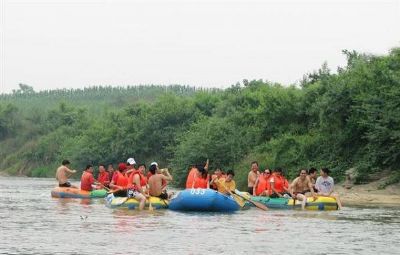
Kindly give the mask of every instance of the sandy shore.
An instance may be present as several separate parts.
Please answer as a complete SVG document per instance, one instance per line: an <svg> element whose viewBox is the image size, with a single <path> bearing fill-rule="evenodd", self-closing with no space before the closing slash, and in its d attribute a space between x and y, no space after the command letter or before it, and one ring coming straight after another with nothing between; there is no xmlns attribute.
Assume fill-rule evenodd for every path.
<svg viewBox="0 0 400 255"><path fill-rule="evenodd" d="M378 205L387 206L400 206L400 183L391 185L383 189L377 188L386 180L382 179L382 180L377 181L362 185L354 185L349 189L344 188L342 183L335 185L335 191L339 194L344 206L349 205L363 205L380 206Z"/></svg>

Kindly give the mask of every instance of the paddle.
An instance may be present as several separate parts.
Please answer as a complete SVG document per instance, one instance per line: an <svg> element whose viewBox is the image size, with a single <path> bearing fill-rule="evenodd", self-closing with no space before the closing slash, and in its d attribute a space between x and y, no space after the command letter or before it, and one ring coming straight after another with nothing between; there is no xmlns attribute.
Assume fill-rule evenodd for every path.
<svg viewBox="0 0 400 255"><path fill-rule="evenodd" d="M230 191L232 192L238 196L252 204L258 208L265 211L268 210L268 207L263 204L259 202L253 201L245 197L240 194L235 190L234 191Z"/></svg>
<svg viewBox="0 0 400 255"><path fill-rule="evenodd" d="M153 211L154 210L151 203L151 197L148 198L149 202L149 211Z"/></svg>

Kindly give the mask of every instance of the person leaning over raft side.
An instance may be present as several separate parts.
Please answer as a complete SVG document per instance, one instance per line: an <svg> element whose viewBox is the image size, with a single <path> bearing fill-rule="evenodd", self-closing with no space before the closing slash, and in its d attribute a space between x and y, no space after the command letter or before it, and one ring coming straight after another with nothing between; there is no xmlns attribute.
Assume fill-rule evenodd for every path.
<svg viewBox="0 0 400 255"><path fill-rule="evenodd" d="M236 184L234 180L233 179L235 174L234 173L232 170L228 170L226 174L228 175L224 178L215 178L211 180L210 185L215 183L219 192L225 194L231 194L232 191L235 191L236 187Z"/></svg>
<svg viewBox="0 0 400 255"><path fill-rule="evenodd" d="M93 186L95 182L95 179L93 175L93 167L90 163L89 165L87 165L81 177L81 190L87 191L91 191L93 190Z"/></svg>
<svg viewBox="0 0 400 255"><path fill-rule="evenodd" d="M334 193L334 182L333 178L329 176L330 170L327 168L321 168L320 175L322 175L317 178L315 186L318 190L318 194L324 196L331 196L335 198L337 202L339 209L343 208L342 207L341 201L338 195L339 194Z"/></svg>
<svg viewBox="0 0 400 255"><path fill-rule="evenodd" d="M253 161L251 164L251 169L248 175L248 193L253 194L253 191L255 184L257 178L260 173L259 172L259 166L257 161Z"/></svg>
<svg viewBox="0 0 400 255"><path fill-rule="evenodd" d="M56 174L56 178L59 184L59 187L64 187L79 188L75 186L70 184L69 180L68 182L68 177L74 173L76 173L76 170L73 170L69 169L70 163L70 161L68 160L63 160L61 166L57 168Z"/></svg>
<svg viewBox="0 0 400 255"><path fill-rule="evenodd" d="M169 199L170 195L167 193L166 188L163 183L167 181L172 181L173 179L168 170L169 169L161 169L163 170L158 169L157 165L156 164L152 164L149 169L149 170L152 174L148 180L149 188L149 195L152 196L158 197L162 199Z"/></svg>
<svg viewBox="0 0 400 255"><path fill-rule="evenodd" d="M289 185L287 180L282 174L282 169L279 167L274 170L274 174L273 175L270 179L271 191L272 191L270 195L271 198L283 197L286 194L290 194Z"/></svg>
<svg viewBox="0 0 400 255"><path fill-rule="evenodd" d="M307 170L303 169L301 169L298 177L294 179L289 189L293 199L297 199L303 203L301 205L303 210L305 209L305 205L307 200L306 193L310 191L311 191L311 194L315 201L316 197L317 198L313 190L312 184L310 180L307 175Z"/></svg>

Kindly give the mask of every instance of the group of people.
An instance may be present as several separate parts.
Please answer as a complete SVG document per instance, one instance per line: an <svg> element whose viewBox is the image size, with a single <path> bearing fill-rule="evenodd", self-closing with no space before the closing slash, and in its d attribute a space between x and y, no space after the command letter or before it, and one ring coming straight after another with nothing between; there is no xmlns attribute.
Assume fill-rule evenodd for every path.
<svg viewBox="0 0 400 255"><path fill-rule="evenodd" d="M254 196L268 196L272 198L283 197L291 197L296 200L296 199L302 202L302 208L304 209L308 197L312 197L315 199L319 196L330 196L335 198L340 209L342 206L339 196L334 191L334 179L329 175L331 171L327 168L321 168L319 177L317 177L317 169L311 168L308 170L304 169L300 169L298 176L289 184L288 180L284 177L282 169L278 167L272 171L267 167L263 172L260 172L258 162L255 161L251 163L251 169L248 175L248 192Z"/></svg>
<svg viewBox="0 0 400 255"><path fill-rule="evenodd" d="M92 164L87 165L81 176L81 184L80 189L86 191L91 191L94 189L107 189L116 196L133 197L139 201L139 209L144 209L146 198L150 196L158 197L162 199L168 199L171 194L168 194L166 189L168 183L174 179L167 169L160 169L157 162L152 162L147 172L145 164L137 164L134 158L130 158L124 163L119 163L117 169L114 169L113 165L109 163L107 171L104 164L99 164L98 168L99 172L96 180L93 174L94 168ZM79 188L72 185L67 179L77 170L70 170L70 162L67 160L63 160L61 165L56 172L56 178L59 184L59 187L66 187Z"/></svg>

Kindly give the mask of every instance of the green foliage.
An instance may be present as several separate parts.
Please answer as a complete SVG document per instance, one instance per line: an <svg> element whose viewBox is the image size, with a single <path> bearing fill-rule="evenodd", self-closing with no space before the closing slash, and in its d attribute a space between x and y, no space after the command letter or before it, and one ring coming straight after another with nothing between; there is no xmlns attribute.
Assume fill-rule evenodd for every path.
<svg viewBox="0 0 400 255"><path fill-rule="evenodd" d="M0 169L17 175L22 174L33 176L54 176L55 167L65 158L71 159L74 169L82 170L86 164L115 163L124 161L129 157L134 157L138 162L149 163L156 160L160 165L172 168L176 185L181 186L185 183L188 165L202 163L209 157L211 170L220 167L225 170L234 169L239 188L245 188L251 160L259 161L260 169L282 167L289 178L294 178L300 168L319 167L329 167L337 181L341 179L345 170L354 166L359 173L356 182L362 183L370 180L369 176L385 168L395 174L400 165L400 48L394 48L387 56L372 56L350 51L343 52L347 57L347 66L339 68L336 74L332 73L325 62L319 70L305 76L298 87L254 80L243 80L243 86L238 83L225 90L209 89L197 89L179 85L163 86L94 87L74 90L57 90L36 92L28 85L22 84L11 94L0 94Z"/></svg>

